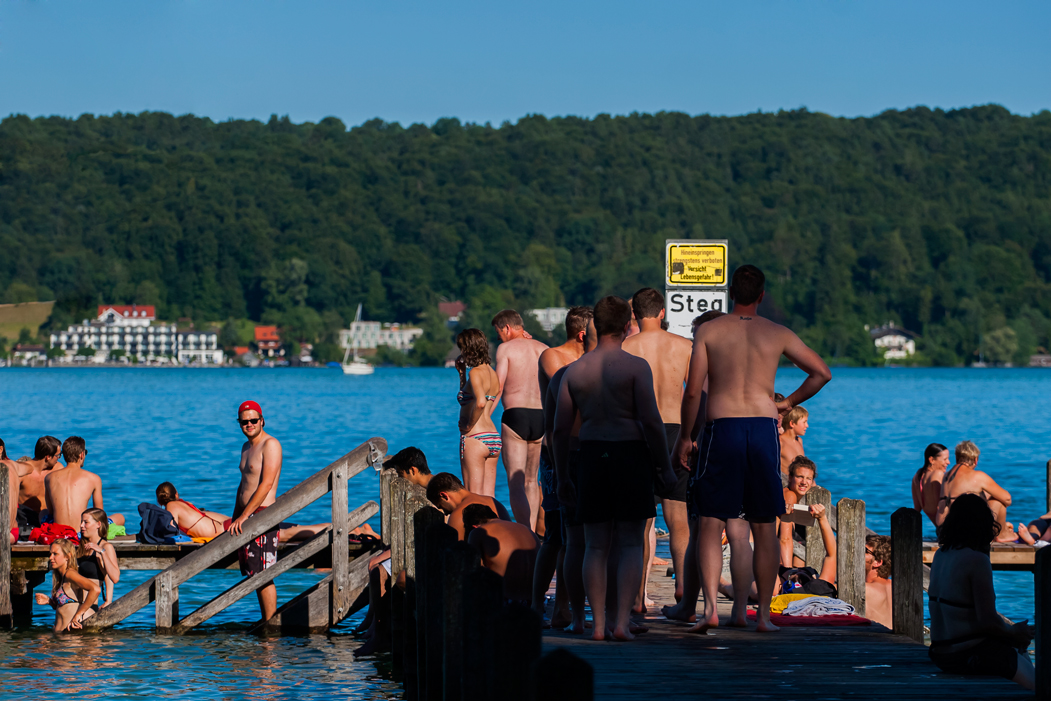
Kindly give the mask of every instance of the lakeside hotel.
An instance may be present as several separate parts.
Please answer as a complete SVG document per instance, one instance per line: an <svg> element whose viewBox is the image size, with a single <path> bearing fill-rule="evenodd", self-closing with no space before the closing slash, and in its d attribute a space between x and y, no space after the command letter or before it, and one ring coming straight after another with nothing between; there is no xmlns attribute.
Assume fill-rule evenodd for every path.
<svg viewBox="0 0 1051 701"><path fill-rule="evenodd" d="M162 361L174 358L179 364L195 362L210 364L223 364L224 354L218 343L218 334L210 331L178 331L176 324L161 323L155 326L155 307L150 305L99 305L97 320L85 320L80 324L69 326L66 331L50 334L51 348L60 348L65 352L57 361L69 363L80 356L94 363L106 362L112 351L119 350L141 362Z"/></svg>

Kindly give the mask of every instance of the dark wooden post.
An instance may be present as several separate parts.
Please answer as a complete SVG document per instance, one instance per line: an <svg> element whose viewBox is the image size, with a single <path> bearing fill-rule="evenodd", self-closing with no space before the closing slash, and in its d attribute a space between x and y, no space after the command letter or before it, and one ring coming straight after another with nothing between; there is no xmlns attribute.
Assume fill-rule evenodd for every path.
<svg viewBox="0 0 1051 701"><path fill-rule="evenodd" d="M443 699L460 701L462 695L463 653L463 621L465 606L472 605L464 601L464 587L466 576L475 568L479 566L480 557L477 549L463 542L456 542L444 551L442 584L443 594Z"/></svg>
<svg viewBox="0 0 1051 701"><path fill-rule="evenodd" d="M589 663L563 648L558 648L537 661L533 668L530 701L592 701L594 697L594 671Z"/></svg>
<svg viewBox="0 0 1051 701"><path fill-rule="evenodd" d="M442 586L444 551L457 542L456 530L440 522L427 528L424 546L427 550L426 571L421 579L426 585L425 599L426 619L421 625L426 627L425 637L426 641L425 674L419 681L420 686L426 690L425 698L429 701L443 701L443 675L442 664L444 657L443 619L444 613L444 597Z"/></svg>
<svg viewBox="0 0 1051 701"><path fill-rule="evenodd" d="M154 582L155 594L155 623L158 631L170 630L179 620L179 601L178 586L174 584L174 578L170 570L165 570L157 575Z"/></svg>
<svg viewBox="0 0 1051 701"><path fill-rule="evenodd" d="M891 517L892 563L892 609L893 631L923 643L923 576L921 520L921 512L909 507L902 507L894 512Z"/></svg>
<svg viewBox="0 0 1051 701"><path fill-rule="evenodd" d="M498 688L495 667L495 648L494 633L497 629L497 620L503 605L503 588L502 577L483 567L477 567L466 576L463 589L464 607L462 677L462 701L490 701L495 698L501 698L506 688L502 682Z"/></svg>
<svg viewBox="0 0 1051 701"><path fill-rule="evenodd" d="M405 530L404 526L405 512L405 499L409 482L394 476L391 485L390 539L391 557L391 573L392 581L390 606L392 675L401 681L404 645L403 635L404 629L404 591L396 585L400 574L405 568Z"/></svg>
<svg viewBox="0 0 1051 701"><path fill-rule="evenodd" d="M837 537L837 586L839 598L855 607L857 615L866 616L865 562L866 512L865 501L844 498L838 501L837 507L839 527Z"/></svg>
<svg viewBox="0 0 1051 701"><path fill-rule="evenodd" d="M391 511L391 484L396 475L396 471L392 469L383 469L380 474L380 493L381 515L381 541L384 546L389 547L390 543Z"/></svg>
<svg viewBox="0 0 1051 701"><path fill-rule="evenodd" d="M500 696L501 701L527 701L529 693L530 673L533 664L540 658L542 647L542 623L540 615L530 607L520 604L508 604L499 615L496 630L496 648L495 673L502 689Z"/></svg>
<svg viewBox="0 0 1051 701"><path fill-rule="evenodd" d="M412 485L405 499L405 516L403 523L405 530L404 540L405 544L405 590L403 600L404 607L403 654L403 673L406 701L415 701L418 697L417 630L416 616L417 596L416 584L417 574L417 563L416 514L423 509L436 512L425 498L425 492L416 485Z"/></svg>
<svg viewBox="0 0 1051 701"><path fill-rule="evenodd" d="M5 465L0 465L0 542L0 597L0 626L9 628L13 626L13 614L11 598L11 546L9 536L11 528L10 519L10 495L9 468Z"/></svg>
<svg viewBox="0 0 1051 701"><path fill-rule="evenodd" d="M417 668L416 679L416 699L422 700L428 698L427 683L427 646L428 620L427 597L429 582L428 577L428 564L427 531L431 526L444 526L444 514L435 508L423 508L415 513L413 519L415 548L414 585L416 601L415 620L416 641L417 651L415 656Z"/></svg>
<svg viewBox="0 0 1051 701"><path fill-rule="evenodd" d="M1051 513L1051 460L1048 460L1046 464L1046 473L1045 482L1047 511Z"/></svg>
<svg viewBox="0 0 1051 701"><path fill-rule="evenodd" d="M806 529L806 552L805 565L813 568L820 572L824 561L825 551L820 526L816 524ZM805 503L809 505L820 504L824 505L827 513L831 514L831 495L828 489L814 485L806 494L804 498Z"/></svg>
<svg viewBox="0 0 1051 701"><path fill-rule="evenodd" d="M1046 701L1051 699L1051 547L1044 547L1036 551L1034 568L1035 590L1035 606L1036 698Z"/></svg>
<svg viewBox="0 0 1051 701"><path fill-rule="evenodd" d="M332 525L331 540L332 582L330 589L330 603L329 620L331 625L341 621L353 603L351 596L349 545L348 471L344 466L333 470L330 481L331 491L331 521Z"/></svg>

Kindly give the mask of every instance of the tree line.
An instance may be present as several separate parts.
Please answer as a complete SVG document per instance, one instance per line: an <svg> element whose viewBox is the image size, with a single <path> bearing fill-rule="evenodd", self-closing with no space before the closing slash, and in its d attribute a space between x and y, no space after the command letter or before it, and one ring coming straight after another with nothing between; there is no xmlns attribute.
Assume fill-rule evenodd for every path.
<svg viewBox="0 0 1051 701"><path fill-rule="evenodd" d="M436 308L440 298L467 302L466 324L487 328L497 310L591 303L607 293L629 296L641 286L663 286L663 243L668 238L728 238L731 265L754 262L767 272L769 292L762 313L791 326L832 363L868 365L879 361L865 327L890 321L920 334L918 362L952 366L978 359L1021 362L1051 341L1051 112L1022 117L992 105L952 111L917 108L850 120L801 110L728 117L666 113L584 118L531 116L495 127L446 119L406 127L376 119L349 129L337 118L296 125L286 118L225 121L157 113L31 119L17 114L0 121L0 287L4 302L56 299L51 328L90 316L99 302L154 304L162 318L224 323L243 319L279 324L291 340L331 344L362 302L367 319L423 323L428 332L412 362L438 363L452 343Z"/></svg>

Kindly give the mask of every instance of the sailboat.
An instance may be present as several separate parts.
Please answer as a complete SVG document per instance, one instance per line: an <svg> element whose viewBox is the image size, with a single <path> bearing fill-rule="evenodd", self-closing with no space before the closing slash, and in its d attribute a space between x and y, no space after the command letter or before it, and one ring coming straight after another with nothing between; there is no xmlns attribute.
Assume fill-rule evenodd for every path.
<svg viewBox="0 0 1051 701"><path fill-rule="evenodd" d="M344 357L341 366L342 372L346 375L372 375L376 369L364 359L359 357L356 346L352 348L348 347L345 351ZM360 322L362 314L362 305L359 304L356 311L355 322ZM348 363L348 357L353 349L353 359Z"/></svg>

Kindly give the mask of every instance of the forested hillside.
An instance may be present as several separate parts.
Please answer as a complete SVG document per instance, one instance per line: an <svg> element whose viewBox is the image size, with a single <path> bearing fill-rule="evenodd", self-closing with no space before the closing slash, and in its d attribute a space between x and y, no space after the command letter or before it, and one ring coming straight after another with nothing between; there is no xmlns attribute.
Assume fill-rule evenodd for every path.
<svg viewBox="0 0 1051 701"><path fill-rule="evenodd" d="M498 308L592 303L606 293L628 296L642 285L661 286L665 238L729 238L731 266L752 261L769 275L767 315L792 325L833 362L872 363L875 355L863 326L893 321L919 333L922 358L938 364L970 363L981 342L992 359L1017 359L1051 343L1051 112L1020 118L995 105L949 112L915 109L849 120L801 111L719 118L672 113L596 119L527 117L498 127L464 124L454 119L407 127L375 120L349 130L336 118L299 126L284 119L222 122L157 113L79 119L7 117L0 127L0 302L57 299L52 326L83 317L99 302L157 304L160 316L210 321L245 318L278 322L299 340L317 340L349 319L360 301L370 319L411 321L434 314L439 296L468 302L470 323L483 325ZM441 348L430 348L423 359L433 361Z"/></svg>

